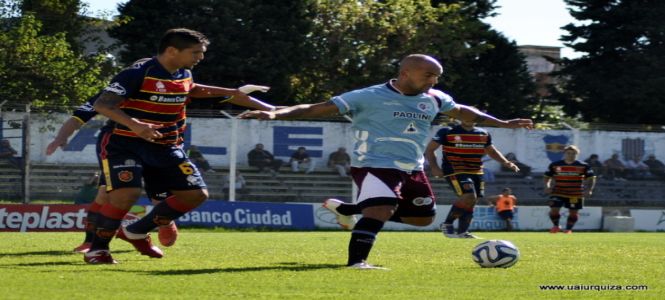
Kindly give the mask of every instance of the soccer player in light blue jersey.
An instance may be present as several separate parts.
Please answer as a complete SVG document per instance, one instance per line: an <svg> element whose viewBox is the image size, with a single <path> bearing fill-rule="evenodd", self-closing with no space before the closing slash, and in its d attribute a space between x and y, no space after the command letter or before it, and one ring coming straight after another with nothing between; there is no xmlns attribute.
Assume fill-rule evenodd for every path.
<svg viewBox="0 0 665 300"><path fill-rule="evenodd" d="M330 101L314 104L303 104L281 109L273 112L255 111L242 114L241 118L254 118L267 120L327 116L338 114L347 114L351 116L355 143L351 174L358 187L357 204L347 204L335 199L327 199L323 205L337 215L337 219L342 227L353 229L349 245L347 266L359 269L379 269L366 262L377 235L387 220L419 226L428 226L435 218L436 208L431 186L423 170L424 152L429 140L432 120L440 113L459 119L493 126L511 128L532 128L533 122L528 119L501 120L467 106L455 103L449 95L433 88L443 71L441 64L434 58L421 54L412 54L404 58L400 63L398 78L384 83L352 91L333 97ZM351 217L356 214L363 214L357 222Z"/></svg>

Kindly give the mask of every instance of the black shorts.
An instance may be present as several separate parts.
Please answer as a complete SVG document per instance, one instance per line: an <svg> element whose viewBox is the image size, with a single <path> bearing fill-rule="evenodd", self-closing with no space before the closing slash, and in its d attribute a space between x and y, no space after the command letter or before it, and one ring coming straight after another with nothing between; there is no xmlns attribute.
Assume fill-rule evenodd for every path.
<svg viewBox="0 0 665 300"><path fill-rule="evenodd" d="M476 197L480 198L484 197L484 182L482 179L482 175L470 174L458 174L445 177L447 181L455 192L457 196L461 196L462 194L475 193Z"/></svg>
<svg viewBox="0 0 665 300"><path fill-rule="evenodd" d="M565 207L569 209L574 209L579 210L583 208L584 204L584 198L580 197L571 197L551 196L549 201L547 202L550 207L558 208Z"/></svg>
<svg viewBox="0 0 665 300"><path fill-rule="evenodd" d="M409 173L395 169L362 167L364 168L352 167L350 172L352 177L358 188L358 205L362 208L380 205L386 205L397 204L397 211L394 213L403 217L430 217L436 215L436 210L435 199L428 179L423 171L416 171Z"/></svg>
<svg viewBox="0 0 665 300"><path fill-rule="evenodd" d="M513 219L514 217L513 211L511 210L506 210L498 212L497 213L501 219L505 220L509 219Z"/></svg>
<svg viewBox="0 0 665 300"><path fill-rule="evenodd" d="M154 189L150 182L144 179L144 187L146 194L149 199L154 200L162 201L172 195L171 191L165 190L159 191ZM103 170L102 165L102 161L100 155L101 149L100 147L103 135L105 133L101 132L96 144L96 153L100 170ZM102 173L99 179L99 186L106 186L106 176Z"/></svg>
<svg viewBox="0 0 665 300"><path fill-rule="evenodd" d="M205 189L206 185L198 169L188 158L184 150L176 145L162 145L148 142L141 139L121 136L106 133L100 138L99 154L107 191L111 191L118 188L140 188L142 184L142 177L145 181L147 186L156 193L174 190L190 190Z"/></svg>

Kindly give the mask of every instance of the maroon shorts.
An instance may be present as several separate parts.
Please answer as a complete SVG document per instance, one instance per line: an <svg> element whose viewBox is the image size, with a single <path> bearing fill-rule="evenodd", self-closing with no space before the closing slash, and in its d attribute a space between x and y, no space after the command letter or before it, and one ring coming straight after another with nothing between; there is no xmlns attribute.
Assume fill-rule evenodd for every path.
<svg viewBox="0 0 665 300"><path fill-rule="evenodd" d="M380 205L392 204L397 203L398 216L409 217L415 217L434 216L436 211L435 200L430 183L423 171L415 171L411 173L395 169L362 167L364 168L351 167L351 175L358 188L357 202L361 208Z"/></svg>

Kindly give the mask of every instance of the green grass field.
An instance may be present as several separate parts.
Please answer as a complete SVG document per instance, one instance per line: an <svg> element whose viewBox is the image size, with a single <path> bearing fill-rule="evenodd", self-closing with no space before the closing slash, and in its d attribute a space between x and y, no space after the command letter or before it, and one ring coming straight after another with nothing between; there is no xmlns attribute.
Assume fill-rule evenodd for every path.
<svg viewBox="0 0 665 300"><path fill-rule="evenodd" d="M514 267L506 269L482 269L471 260L470 251L480 240L445 239L439 232L381 232L370 258L371 263L388 267L390 271L345 269L348 232L247 232L200 230L183 230L176 246L166 249L164 259L152 259L138 255L125 241L113 240L112 247L119 265L85 265L81 255L69 252L81 241L82 233L0 233L0 298L5 299L252 299L665 299L665 233L576 233L572 235L540 233L479 233L483 238L512 240L521 250L521 259ZM589 286L593 285L612 286L645 285L649 290L630 291L624 290L540 290L541 285Z"/></svg>

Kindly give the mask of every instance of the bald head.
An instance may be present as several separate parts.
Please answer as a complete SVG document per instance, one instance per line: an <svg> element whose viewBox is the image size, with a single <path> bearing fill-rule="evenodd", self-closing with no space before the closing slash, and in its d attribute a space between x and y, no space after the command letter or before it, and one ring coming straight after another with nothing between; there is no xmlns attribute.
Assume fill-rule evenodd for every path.
<svg viewBox="0 0 665 300"><path fill-rule="evenodd" d="M427 55L421 54L412 54L405 57L400 63L400 71L408 71L416 69L438 69L440 74L442 70L442 67L438 61L432 57Z"/></svg>
<svg viewBox="0 0 665 300"><path fill-rule="evenodd" d="M399 75L394 85L402 94L413 95L426 92L436 84L438 83L438 79L441 75L443 70L439 62L435 59L433 57L421 54L412 54L407 56L400 62Z"/></svg>

